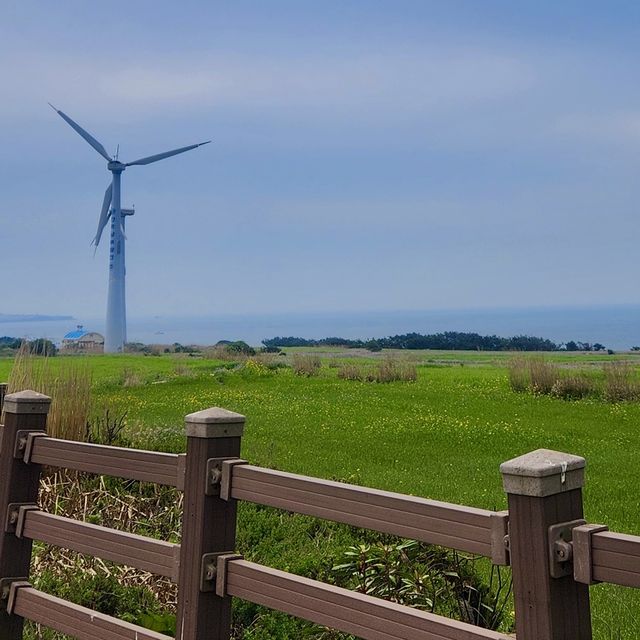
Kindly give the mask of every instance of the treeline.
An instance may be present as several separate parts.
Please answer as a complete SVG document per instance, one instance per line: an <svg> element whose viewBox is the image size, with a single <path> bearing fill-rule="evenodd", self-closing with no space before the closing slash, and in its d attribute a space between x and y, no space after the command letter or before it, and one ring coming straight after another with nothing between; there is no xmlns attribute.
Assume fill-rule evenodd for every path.
<svg viewBox="0 0 640 640"><path fill-rule="evenodd" d="M27 345L29 352L38 355L43 355L52 356L56 355L58 350L54 344L49 339L40 338L30 341L19 338L3 336L0 339L0 355L11 355L17 351L25 344Z"/></svg>
<svg viewBox="0 0 640 640"><path fill-rule="evenodd" d="M268 348L303 347L340 346L350 348L364 348L374 351L385 349L405 349L409 350L422 349L455 350L510 351L599 351L607 349L599 343L592 344L574 341L558 344L543 338L523 335L506 338L494 335L484 336L476 333L460 332L444 332L425 335L417 333L410 333L365 341L333 337L316 340L297 337L275 337L261 341Z"/></svg>

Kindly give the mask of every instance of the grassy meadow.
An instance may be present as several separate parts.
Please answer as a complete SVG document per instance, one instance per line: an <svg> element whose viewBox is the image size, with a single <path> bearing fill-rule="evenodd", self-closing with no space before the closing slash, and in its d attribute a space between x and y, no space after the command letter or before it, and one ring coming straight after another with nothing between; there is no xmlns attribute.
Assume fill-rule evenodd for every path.
<svg viewBox="0 0 640 640"><path fill-rule="evenodd" d="M417 366L416 382L372 383L338 378L341 363L380 360L390 355L335 349L287 349L287 357L273 356L273 362L287 363L294 353L321 355L322 366L316 376L298 376L287 366L271 368L260 362L237 367L231 362L182 355L58 356L47 362L52 371L79 362L91 371L94 414L126 415L126 438L132 446L177 452L184 451L183 418L188 413L216 405L247 415L242 455L254 464L489 509L507 507L498 469L501 462L537 448L548 448L585 456L588 465L585 504L587 521L607 524L611 530L640 534L640 463L640 402L609 403L595 397L571 401L551 396L512 392L507 373L508 354L457 352L416 352L391 355L412 360ZM321 576L340 560L345 549L358 542L356 530L246 505L241 512L238 545L246 556L306 575ZM603 640L640 638L640 593L600 584L591 589L595 637ZM622 357L594 354L550 354L546 357L568 369L582 370L598 379L603 363ZM295 638L300 631L278 616L243 638ZM0 358L0 380L8 378L13 361ZM253 609L240 607L240 615L253 616ZM507 630L512 621L508 612L502 626ZM637 356L623 356L635 364Z"/></svg>

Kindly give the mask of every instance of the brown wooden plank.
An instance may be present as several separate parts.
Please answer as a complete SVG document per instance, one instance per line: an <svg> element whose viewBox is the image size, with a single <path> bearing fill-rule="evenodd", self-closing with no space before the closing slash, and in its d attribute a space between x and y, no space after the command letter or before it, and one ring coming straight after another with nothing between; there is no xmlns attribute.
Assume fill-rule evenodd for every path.
<svg viewBox="0 0 640 640"><path fill-rule="evenodd" d="M231 492L232 497L322 518L440 545L487 556L492 554L492 511L478 509L361 487L260 468L249 465L240 465L233 468Z"/></svg>
<svg viewBox="0 0 640 640"><path fill-rule="evenodd" d="M179 485L178 478L179 456L175 454L147 451L62 440L48 437L34 440L31 462L57 467L92 473L155 483L175 487Z"/></svg>
<svg viewBox="0 0 640 640"><path fill-rule="evenodd" d="M600 532L592 535L592 575L595 580L630 587L640 588L640 537L612 532Z"/></svg>
<svg viewBox="0 0 640 640"><path fill-rule="evenodd" d="M28 538L75 551L87 555L122 564L176 580L178 545L71 519L46 513L41 511L28 511L25 516L25 523L22 535Z"/></svg>
<svg viewBox="0 0 640 640"><path fill-rule="evenodd" d="M242 560L230 560L226 568L226 589L228 594L324 625L369 640L506 640L505 635L446 618L284 572Z"/></svg>
<svg viewBox="0 0 640 640"><path fill-rule="evenodd" d="M169 637L117 619L65 601L32 588L20 588L17 592L13 615L39 623L51 629L82 640L173 640Z"/></svg>

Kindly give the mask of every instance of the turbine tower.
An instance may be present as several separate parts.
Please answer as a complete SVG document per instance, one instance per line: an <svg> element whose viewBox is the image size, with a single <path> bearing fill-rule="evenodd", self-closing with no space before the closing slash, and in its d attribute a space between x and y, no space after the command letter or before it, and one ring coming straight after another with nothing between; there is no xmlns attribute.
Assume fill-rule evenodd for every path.
<svg viewBox="0 0 640 640"><path fill-rule="evenodd" d="M196 148L210 142L208 141L164 152L126 163L119 162L117 153L113 158L108 154L103 145L68 116L49 103L52 108L83 138L102 156L107 160L107 168L112 174L112 180L106 190L95 236L92 242L97 250L104 228L111 217L111 226L108 293L105 344L104 350L108 353L122 352L126 341L125 262L125 217L133 214L133 210L121 208L121 174L129 166L150 164Z"/></svg>

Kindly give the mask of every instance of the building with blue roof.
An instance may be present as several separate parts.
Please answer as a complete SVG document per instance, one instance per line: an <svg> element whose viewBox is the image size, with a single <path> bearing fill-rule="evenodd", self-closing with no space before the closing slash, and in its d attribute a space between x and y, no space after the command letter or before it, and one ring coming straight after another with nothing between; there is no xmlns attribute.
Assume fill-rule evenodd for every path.
<svg viewBox="0 0 640 640"><path fill-rule="evenodd" d="M83 325L78 325L75 330L69 332L63 337L62 341L61 350L69 352L96 353L102 353L104 350L104 344L105 338L101 334L84 330Z"/></svg>

